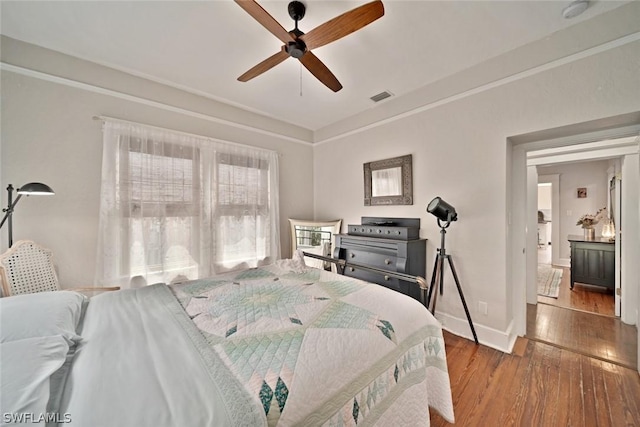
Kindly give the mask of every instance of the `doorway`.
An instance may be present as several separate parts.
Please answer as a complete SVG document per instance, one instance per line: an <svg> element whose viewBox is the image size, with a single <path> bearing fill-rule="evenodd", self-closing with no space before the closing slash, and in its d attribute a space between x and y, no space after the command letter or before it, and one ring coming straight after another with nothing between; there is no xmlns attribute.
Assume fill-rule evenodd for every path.
<svg viewBox="0 0 640 427"><path fill-rule="evenodd" d="M613 317L615 313L615 299L612 289L577 282L571 288L571 259L568 235L584 234L582 230L575 222L584 214L591 214L601 208L607 208L596 227L598 236L602 233L604 220L613 209L610 207L609 192L610 171L619 169L619 160L596 160L584 162L538 165L537 202L537 303L594 313ZM577 193L577 187L582 189L582 198Z"/></svg>
<svg viewBox="0 0 640 427"><path fill-rule="evenodd" d="M637 364L636 342L637 338L635 327L625 324L615 317L613 289L597 286L587 276L582 280L578 279L579 265L586 260L571 251L576 239L584 239L584 232L579 224L586 215L598 218L595 228L598 242L579 242L580 245L604 245L609 250L614 248L614 244L600 242L605 217L609 218L609 170L620 170L620 158L571 162L552 162L535 166L537 179L537 281L538 287L537 304L527 304L527 328L526 337L591 357L632 368ZM550 244L549 229L553 226L559 230L560 244L554 248ZM613 256L608 260L611 272L615 272ZM560 213L553 218L554 205ZM553 194L559 194L555 204ZM596 212L601 212L601 218L597 217ZM572 270L577 273L572 277ZM576 279L572 286L571 279Z"/></svg>
<svg viewBox="0 0 640 427"><path fill-rule="evenodd" d="M605 131L598 131L587 134L560 137L554 140L535 139L535 135L523 135L520 143L517 136L509 140L514 144L511 148L510 195L510 210L509 224L512 231L510 243L510 272L513 284L514 332L518 335L527 335L527 303L536 308L537 300L536 289L537 241L537 226L537 207L532 201L537 194L537 177L536 165L549 163L549 159L560 159L564 162L619 158L623 159L621 172L625 177L623 192L620 196L624 203L621 210L623 214L621 225L627 234L635 236L640 229L638 190L640 183L637 134L640 126L633 126L628 128ZM621 282L625 288L625 297L622 308L622 319L624 326L633 328L634 344L637 353L637 330L635 326L637 319L637 310L640 305L638 272L639 268L636 262L630 261L638 258L640 251L640 242L636 239L622 239L622 261L620 271ZM630 138L623 135L635 135Z"/></svg>

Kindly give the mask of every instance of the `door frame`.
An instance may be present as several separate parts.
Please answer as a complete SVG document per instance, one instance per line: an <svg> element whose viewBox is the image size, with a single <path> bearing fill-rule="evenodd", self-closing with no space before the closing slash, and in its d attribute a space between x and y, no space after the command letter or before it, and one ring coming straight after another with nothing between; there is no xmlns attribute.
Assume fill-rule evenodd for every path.
<svg viewBox="0 0 640 427"><path fill-rule="evenodd" d="M530 167L542 164L601 159L622 158L622 174L625 180L621 197L624 201L621 208L622 220L621 228L629 238L621 239L622 281L625 287L625 296L622 307L621 320L629 324L637 324L640 301L640 289L639 268L636 261L640 253L640 201L638 196L640 181L639 148L640 142L640 124L627 127L574 135L553 139L535 139L529 136L521 143L515 138L508 139L508 153L510 157L510 166L507 172L509 191L507 225L509 238L507 243L509 248L507 268L507 277L511 278L511 290L514 335L522 336L526 335L526 309L528 288L535 284L537 257L531 256L537 247L536 240L532 234L537 230L531 223L531 218L537 217L537 212L531 213L533 204L530 199L535 192L531 188L537 188L537 173L531 173Z"/></svg>

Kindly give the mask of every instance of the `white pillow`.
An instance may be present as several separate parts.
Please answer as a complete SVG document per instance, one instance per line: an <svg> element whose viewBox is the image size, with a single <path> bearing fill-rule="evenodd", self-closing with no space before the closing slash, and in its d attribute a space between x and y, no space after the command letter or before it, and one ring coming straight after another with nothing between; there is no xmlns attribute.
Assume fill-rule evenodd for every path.
<svg viewBox="0 0 640 427"><path fill-rule="evenodd" d="M3 417L2 422L4 426L6 416L29 416L36 417L45 416L50 395L50 378L65 362L69 348L67 341L63 336L46 336L13 341L0 344L0 375L2 379L0 383L0 411ZM30 420L22 419L22 423L29 424Z"/></svg>
<svg viewBox="0 0 640 427"><path fill-rule="evenodd" d="M21 295L0 298L0 343L35 337L61 335L71 341L76 342L80 339L78 331L89 298L79 293L70 291L55 291Z"/></svg>

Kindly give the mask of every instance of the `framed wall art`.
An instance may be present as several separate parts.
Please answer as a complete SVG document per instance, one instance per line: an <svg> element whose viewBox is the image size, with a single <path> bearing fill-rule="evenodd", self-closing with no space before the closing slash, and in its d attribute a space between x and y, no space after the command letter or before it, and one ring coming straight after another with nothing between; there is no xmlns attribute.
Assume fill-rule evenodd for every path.
<svg viewBox="0 0 640 427"><path fill-rule="evenodd" d="M580 198L587 198L587 188L583 187L579 187L581 188L577 188L577 197Z"/></svg>

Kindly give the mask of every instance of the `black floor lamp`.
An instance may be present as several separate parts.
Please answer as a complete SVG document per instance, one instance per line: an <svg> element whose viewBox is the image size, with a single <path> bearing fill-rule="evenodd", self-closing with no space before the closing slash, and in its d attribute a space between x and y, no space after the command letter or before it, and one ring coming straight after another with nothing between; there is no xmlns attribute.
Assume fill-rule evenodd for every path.
<svg viewBox="0 0 640 427"><path fill-rule="evenodd" d="M18 195L14 202L13 197L14 188L10 183L7 188L8 196L8 202L7 207L2 210L5 214L0 225L0 230L7 221L8 223L8 245L9 249L13 245L12 228L12 216L15 207L23 195L29 196L30 195L52 195L56 193L46 184L34 182L26 184L16 190Z"/></svg>
<svg viewBox="0 0 640 427"><path fill-rule="evenodd" d="M431 301L433 296L433 304L430 310L435 315L435 310L437 298L437 294L434 290L438 280L440 296L443 294L444 259L448 260L457 288L460 297L476 344L479 344L477 336L462 290L451 256L452 255L446 254L445 245L445 238L446 230L452 222L457 220L457 213L454 207L450 205L439 197L436 197L428 204L427 211L437 217L437 221L438 225L441 229L441 246L438 250L437 254L431 282L428 293L427 302L427 307L431 306Z"/></svg>

